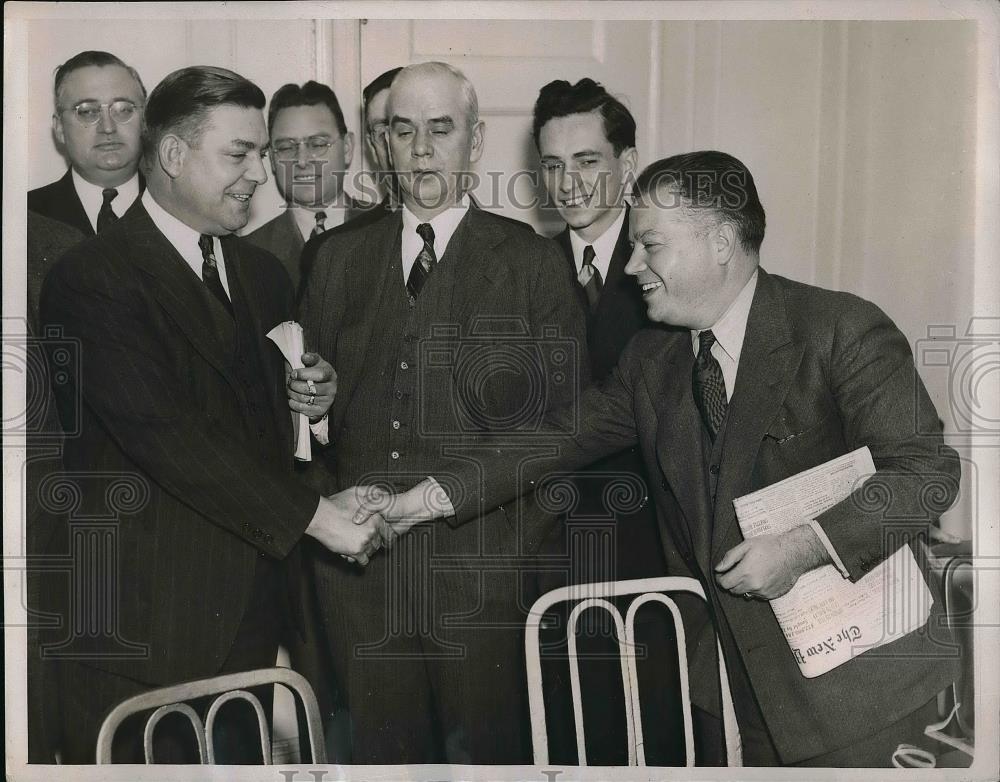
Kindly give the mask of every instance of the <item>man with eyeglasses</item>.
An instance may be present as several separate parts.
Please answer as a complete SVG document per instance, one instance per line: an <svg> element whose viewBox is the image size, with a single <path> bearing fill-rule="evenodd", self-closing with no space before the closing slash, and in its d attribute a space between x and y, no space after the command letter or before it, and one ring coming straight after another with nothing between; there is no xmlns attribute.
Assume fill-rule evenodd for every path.
<svg viewBox="0 0 1000 782"><path fill-rule="evenodd" d="M279 191L285 200L285 207L279 215L246 236L249 241L277 256L288 270L295 290L299 288L302 276L300 262L303 248L310 237L340 225L364 209L364 205L345 193L343 188L345 173L352 160L355 142L354 134L348 131L338 99L331 88L315 81L308 81L301 86L292 83L282 86L272 97L268 112L272 171Z"/></svg>
<svg viewBox="0 0 1000 782"><path fill-rule="evenodd" d="M28 210L72 226L88 237L101 232L122 216L143 191L144 184L138 170L141 153L140 135L146 91L136 70L114 55L103 51L84 51L71 58L56 70L54 82L55 111L53 115L53 132L71 167L58 181L28 192Z"/></svg>

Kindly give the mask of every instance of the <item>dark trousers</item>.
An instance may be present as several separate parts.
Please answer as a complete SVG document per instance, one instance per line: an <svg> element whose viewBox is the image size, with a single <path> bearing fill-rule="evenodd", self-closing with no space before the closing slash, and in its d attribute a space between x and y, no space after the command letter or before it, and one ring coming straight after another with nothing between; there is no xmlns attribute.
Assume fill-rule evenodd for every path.
<svg viewBox="0 0 1000 782"><path fill-rule="evenodd" d="M114 674L81 662L58 661L51 663L59 684L60 753L63 764L91 764L95 762L97 737L105 716L122 700L155 688L150 684ZM274 666L283 619L279 610L278 591L281 587L276 564L268 562L258 567L247 610L238 629L230 652L217 674L233 673ZM257 717L247 703L228 703L220 711L214 736L217 763L258 764L262 761ZM154 734L153 760L158 763L188 764L200 762L193 730L186 718L171 715L160 722ZM111 755L114 763L144 763L143 734L148 712L126 719L116 733ZM260 700L269 723L273 700L273 685L250 690ZM190 702L204 723L206 711L214 696Z"/></svg>

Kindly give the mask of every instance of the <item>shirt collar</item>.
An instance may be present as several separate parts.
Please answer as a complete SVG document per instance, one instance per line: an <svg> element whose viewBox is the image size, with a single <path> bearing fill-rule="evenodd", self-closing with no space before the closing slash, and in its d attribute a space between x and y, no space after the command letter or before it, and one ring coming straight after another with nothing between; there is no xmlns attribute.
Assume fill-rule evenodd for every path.
<svg viewBox="0 0 1000 782"><path fill-rule="evenodd" d="M186 262L195 274L201 279L203 259L199 245L200 233L165 210L154 198L148 187L142 197L142 204L155 226ZM229 292L226 266L219 236L214 236L213 241L214 253L216 258L219 276L225 290Z"/></svg>
<svg viewBox="0 0 1000 782"><path fill-rule="evenodd" d="M304 240L308 241L316 225L315 214L321 211L325 212L324 231L341 225L345 221L347 209L341 206L332 205L317 207L309 207L298 205L291 205L287 207L291 212L294 220Z"/></svg>
<svg viewBox="0 0 1000 782"><path fill-rule="evenodd" d="M716 343L738 367L743 345L750 310L758 278L758 271L755 269L751 277L723 315L710 328L716 338ZM702 330L691 330L692 348L697 356L699 344L699 336Z"/></svg>
<svg viewBox="0 0 1000 782"><path fill-rule="evenodd" d="M416 231L417 226L428 221L434 230L434 247L436 258L440 262L446 252L448 244L463 218L470 208L470 202L468 194L464 194L457 206L449 208L437 215L429 221L421 220L404 205L402 210L403 222L404 258L407 244L412 244L413 240L422 247L422 241ZM411 253L414 258L417 253Z"/></svg>
<svg viewBox="0 0 1000 782"><path fill-rule="evenodd" d="M602 273L602 279L606 280L611 261L623 226L627 210L623 205L619 214L615 221L594 242L588 242L581 238L573 227L569 229L570 240L577 272L581 272L583 261L583 252L588 245L593 246L595 254L594 265Z"/></svg>
<svg viewBox="0 0 1000 782"><path fill-rule="evenodd" d="M103 203L103 187L91 183L84 179L75 169L71 168L71 175L74 187L86 214L96 233L98 216ZM111 203L111 207L116 216L121 217L139 196L139 179L137 171L130 179L114 188L118 191L118 195Z"/></svg>

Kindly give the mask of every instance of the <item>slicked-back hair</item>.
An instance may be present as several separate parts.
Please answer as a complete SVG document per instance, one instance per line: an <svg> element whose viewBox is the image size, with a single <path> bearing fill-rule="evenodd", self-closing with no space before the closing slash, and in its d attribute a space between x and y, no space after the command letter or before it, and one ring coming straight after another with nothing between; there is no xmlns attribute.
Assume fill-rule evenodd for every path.
<svg viewBox="0 0 1000 782"><path fill-rule="evenodd" d="M466 117L470 128L477 123L479 118L478 107L478 98L474 87L464 73L450 64L438 61L427 61L402 68L399 72L406 75L415 74L448 75L455 78L459 83L460 90L466 110Z"/></svg>
<svg viewBox="0 0 1000 782"><path fill-rule="evenodd" d="M389 70L381 74L364 87L362 95L363 103L363 110L367 121L368 108L373 98L381 92L390 88L395 77L402 69L402 65Z"/></svg>
<svg viewBox="0 0 1000 782"><path fill-rule="evenodd" d="M55 106L59 108L71 108L60 106L60 90L66 78L75 71L87 67L95 66L100 67L117 66L127 70L139 86L144 101L147 95L145 87L137 71L116 56L108 52L99 50L87 50L78 53L56 68L54 76L53 90Z"/></svg>
<svg viewBox="0 0 1000 782"><path fill-rule="evenodd" d="M541 88L533 110L533 137L537 150L542 127L551 119L581 113L598 112L602 118L605 136L617 157L623 150L636 146L636 122L628 108L619 100L613 96L599 83L589 78L583 78L574 85L565 80L554 80Z"/></svg>
<svg viewBox="0 0 1000 782"><path fill-rule="evenodd" d="M741 161L729 154L717 151L699 151L672 156L652 163L637 178L634 187L634 197L652 200L668 208L672 206L710 213L717 219L734 224L741 245L746 252L757 255L765 234L766 218L752 175Z"/></svg>
<svg viewBox="0 0 1000 782"><path fill-rule="evenodd" d="M347 129L342 110L336 95L330 87L324 84L311 80L299 85L292 83L285 84L276 91L272 97L268 110L267 124L270 133L278 112L284 109L302 106L309 106L322 105L327 107L333 116L339 132L342 136L346 135Z"/></svg>
<svg viewBox="0 0 1000 782"><path fill-rule="evenodd" d="M265 104L265 96L258 86L242 76L226 69L210 66L191 66L172 72L157 85L149 96L143 117L142 140L147 165L152 165L159 140L168 132L176 134L192 145L198 145L205 120L210 111L220 106L229 105L262 110Z"/></svg>

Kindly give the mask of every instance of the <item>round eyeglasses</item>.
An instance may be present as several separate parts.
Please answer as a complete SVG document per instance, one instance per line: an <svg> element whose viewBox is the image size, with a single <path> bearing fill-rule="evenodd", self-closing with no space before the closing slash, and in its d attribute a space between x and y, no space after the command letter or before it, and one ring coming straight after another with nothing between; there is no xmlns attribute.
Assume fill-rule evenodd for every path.
<svg viewBox="0 0 1000 782"><path fill-rule="evenodd" d="M282 139L271 145L271 154L276 160L288 162L298 159L298 149L304 145L307 159L315 159L323 157L334 143L339 140L323 136L315 136L304 139Z"/></svg>
<svg viewBox="0 0 1000 782"><path fill-rule="evenodd" d="M103 109L107 109L110 117L116 124L127 124L137 115L141 107L130 100L121 99L108 103L102 103L95 101L85 101L63 111L72 112L79 125L86 126L93 126L100 121Z"/></svg>

